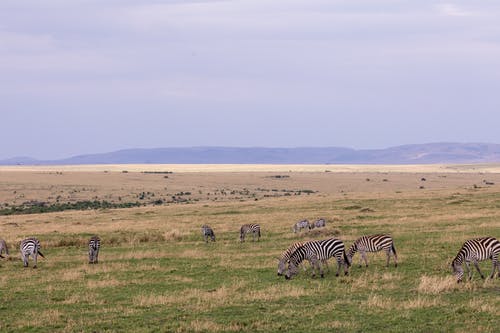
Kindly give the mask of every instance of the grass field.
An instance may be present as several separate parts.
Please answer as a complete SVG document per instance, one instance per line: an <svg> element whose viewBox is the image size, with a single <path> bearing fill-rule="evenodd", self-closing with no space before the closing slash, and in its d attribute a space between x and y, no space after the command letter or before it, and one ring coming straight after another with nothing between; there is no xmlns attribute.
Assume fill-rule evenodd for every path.
<svg viewBox="0 0 500 333"><path fill-rule="evenodd" d="M0 261L0 332L303 332L497 332L500 325L500 279L482 281L475 272L472 282L457 285L451 274L451 261L466 239L487 235L500 238L500 174L458 166L445 172L426 172L422 170L368 172L282 171L240 172L146 173L140 171L167 171L158 169L124 171L125 166L116 166L119 171L46 169L42 170L0 170L0 203L18 206L31 199L49 202L82 200L87 198L144 202L144 206L134 208L73 211L39 214L0 216L0 236L10 245L11 257ZM293 241L339 237L348 246L360 235L384 232L393 235L400 266L385 268L385 253L371 254L369 268L358 268L358 254L348 277L334 277L334 262L324 278L311 279L309 270L288 281L276 275L278 257ZM23 269L17 243L27 235L40 238L46 259L39 259L38 269ZM302 218L314 219L326 217L328 227L298 234L291 232L292 224ZM239 228L243 223L261 223L262 237L259 242L238 242ZM98 234L102 240L99 265L87 265L87 241L92 234ZM188 191L190 200L153 205L148 200L171 197ZM201 224L213 226L218 242L205 244L201 236ZM491 261L480 264L484 274L491 273ZM136 199L142 192L149 192L152 198Z"/></svg>

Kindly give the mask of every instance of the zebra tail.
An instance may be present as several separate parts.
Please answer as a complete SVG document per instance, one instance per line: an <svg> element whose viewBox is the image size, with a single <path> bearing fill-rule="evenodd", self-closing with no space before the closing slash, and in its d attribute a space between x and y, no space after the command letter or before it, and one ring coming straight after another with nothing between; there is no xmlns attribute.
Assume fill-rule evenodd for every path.
<svg viewBox="0 0 500 333"><path fill-rule="evenodd" d="M40 252L42 251L37 250L39 251L37 251L39 255L43 258L45 258L45 256Z"/></svg>
<svg viewBox="0 0 500 333"><path fill-rule="evenodd" d="M343 252L344 261L349 268L351 265L346 255L345 249Z"/></svg>
<svg viewBox="0 0 500 333"><path fill-rule="evenodd" d="M391 244L392 250L395 256L396 255L397 256L396 250L393 243Z"/></svg>

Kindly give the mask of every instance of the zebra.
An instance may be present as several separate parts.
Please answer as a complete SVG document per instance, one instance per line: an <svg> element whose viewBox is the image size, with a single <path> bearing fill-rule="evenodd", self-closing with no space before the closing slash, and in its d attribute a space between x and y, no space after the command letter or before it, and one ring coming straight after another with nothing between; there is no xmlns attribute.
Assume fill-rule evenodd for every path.
<svg viewBox="0 0 500 333"><path fill-rule="evenodd" d="M348 276L348 268L350 264L347 259L344 244L341 240L334 238L323 240L306 242L304 245L299 247L291 256L289 260L288 270L284 277L288 280L298 273L298 265L305 259L309 261L313 267L313 278L315 275L315 268L318 269L322 278L324 277L323 269L319 264L319 260L326 260L332 257L336 258L338 266L336 276L339 276L341 266L344 266L344 274Z"/></svg>
<svg viewBox="0 0 500 333"><path fill-rule="evenodd" d="M4 256L2 256L2 252L5 252L6 255L9 255L9 253L7 245L5 241L6 240L0 239L0 258L4 258Z"/></svg>
<svg viewBox="0 0 500 333"><path fill-rule="evenodd" d="M202 234L206 243L208 243L208 239L210 236L210 238L214 243L216 240L215 235L213 230L210 226L206 225L201 226Z"/></svg>
<svg viewBox="0 0 500 333"><path fill-rule="evenodd" d="M363 259L365 262L365 266L368 267L368 263L367 259L366 252L377 252L382 250L386 250L387 260L386 266L389 266L389 264L391 253L394 257L395 266L396 268L398 264L397 259L397 255L393 240L391 236L383 234L379 234L375 235L371 235L363 236L359 238L352 244L347 253L347 257L351 265L352 263L352 259L357 250L361 254L359 267L361 267Z"/></svg>
<svg viewBox="0 0 500 333"><path fill-rule="evenodd" d="M43 254L40 252L41 246L39 240L33 237L23 239L20 244L20 248L21 256L23 261L24 267L28 267L28 261L30 254L34 260L34 264L33 268L37 268L37 256L39 255L43 258L45 258Z"/></svg>
<svg viewBox="0 0 500 333"><path fill-rule="evenodd" d="M292 229L294 233L301 231L301 229L310 229L309 221L306 219L299 221L296 223L294 225Z"/></svg>
<svg viewBox="0 0 500 333"><path fill-rule="evenodd" d="M288 263L291 256L297 249L305 244L304 242L294 242L288 249L283 252L280 258L278 258L278 269L277 274L278 276L282 276L284 271L285 271L285 264L287 264ZM327 260L322 260L322 263L328 268ZM304 270L305 272L305 268L304 266Z"/></svg>
<svg viewBox="0 0 500 333"><path fill-rule="evenodd" d="M96 235L91 237L88 243L89 251L89 264L97 264L98 262L98 257L100 246L100 238Z"/></svg>
<svg viewBox="0 0 500 333"><path fill-rule="evenodd" d="M476 268L482 279L484 279L484 275L481 273L478 262L490 259L492 260L493 268L490 278L494 278L495 270L498 269L500 279L500 263L498 259L500 252L500 241L492 237L485 237L481 238L471 239L465 242L452 262L453 273L455 274L458 283L461 283L464 273L462 265L464 260L470 281L472 278L472 272L469 267L471 260Z"/></svg>
<svg viewBox="0 0 500 333"><path fill-rule="evenodd" d="M319 228L320 227L324 227L326 226L326 222L325 219L321 218L320 218L315 221L315 222L310 224L309 227L309 229Z"/></svg>
<svg viewBox="0 0 500 333"><path fill-rule="evenodd" d="M246 234L251 232L253 237L253 241L255 241L255 237L257 236L258 240L260 240L261 234L260 229L260 225L258 224L245 224L241 226L240 231L240 241L243 242L244 242Z"/></svg>

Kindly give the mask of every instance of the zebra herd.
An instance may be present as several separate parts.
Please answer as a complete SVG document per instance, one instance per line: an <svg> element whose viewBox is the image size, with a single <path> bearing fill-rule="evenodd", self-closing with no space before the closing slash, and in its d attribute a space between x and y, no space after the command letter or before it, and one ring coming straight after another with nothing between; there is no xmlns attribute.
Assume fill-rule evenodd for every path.
<svg viewBox="0 0 500 333"><path fill-rule="evenodd" d="M344 249L344 245L342 241L334 238L325 240L293 243L288 249L284 251L278 263L278 275L283 275L285 268L285 264L288 263L288 270L284 278L289 279L298 273L297 267L304 259L309 261L313 269L312 277L315 277L315 270L318 269L322 278L324 276L323 271L319 263L320 260L325 263L328 258L335 257L338 265L336 276L339 276L340 269L343 264L344 268L344 274L348 276L348 269L351 265L354 254L359 251L360 253L360 268L364 259L366 267L369 265L366 257L366 252L376 252L384 250L387 256L386 266L389 266L391 254L394 258L394 264L397 268L397 255L393 239L388 235L377 234L360 237L354 242L346 253ZM472 272L470 269L470 263L472 262L483 280L485 278L479 267L478 262L490 259L492 260L493 268L489 278L493 278L497 269L500 279L500 264L499 260L500 250L500 241L492 237L484 237L482 238L470 239L465 242L452 262L452 269L458 283L462 281L464 273L462 266L464 262L468 273L469 280L472 280Z"/></svg>
<svg viewBox="0 0 500 333"><path fill-rule="evenodd" d="M336 276L339 276L340 270L343 265L344 269L344 274L348 276L348 269L352 263L352 258L357 251L359 251L367 266L366 252L377 252L381 250L385 250L388 256L387 266L389 263L389 258L391 254L394 256L396 267L397 265L397 256L392 237L388 235L372 235L368 236L363 236L359 238L354 242L346 253L344 243L339 239L334 238L316 241L298 242L291 245L281 256L278 260L278 275L282 276L287 262L288 264L288 270L284 278L289 279L298 273L297 267L300 263L305 260L309 261L313 269L313 278L315 275L315 269L319 270L321 277L324 277L323 270L319 263L320 261L324 263L331 257L335 257L337 262L337 271Z"/></svg>
<svg viewBox="0 0 500 333"><path fill-rule="evenodd" d="M344 267L344 274L348 276L348 269L352 264L355 253L360 252L360 268L364 262L368 268L367 252L374 252L385 251L387 259L385 264L388 268L392 255L395 268L399 265L393 238L387 234L363 235L355 240L346 252L342 240L335 238L294 243L284 251L278 261L278 275L282 276L285 272L285 278L290 279L298 273L298 266L305 260L309 262L312 268L313 278L318 270L320 277L324 277L323 265L328 268L327 262L329 258L335 257L337 264L336 276L339 276L341 268ZM489 278L494 278L497 269L500 277L500 263L498 259L500 252L500 242L492 237L485 237L466 241L452 263L453 272L457 279L457 282L461 282L464 274L462 264L465 263L470 279L472 279L472 273L469 266L471 261L484 280L484 276L479 269L478 262L491 259L494 266ZM246 234L252 233L254 242L256 235L259 241L261 234L259 224L244 224L240 229L240 241L243 242ZM292 229L295 233L303 228L322 227L326 225L324 219L318 219L312 225L305 219L294 224ZM207 225L202 225L202 234L206 243L209 238L215 243L215 234L212 228Z"/></svg>
<svg viewBox="0 0 500 333"><path fill-rule="evenodd" d="M254 241L256 236L258 241L259 239L260 241L261 234L260 229L260 225L258 224L245 224L241 226L240 231L240 242L244 242L246 234L251 233ZM208 239L210 238L214 243L216 239L214 231L211 227L205 224L201 227L202 233L203 236L206 243L208 243Z"/></svg>
<svg viewBox="0 0 500 333"><path fill-rule="evenodd" d="M294 224L292 228L293 232L296 233L302 230L303 229L310 230L316 228L325 227L326 223L325 219L321 218L320 218L315 221L316 222L311 223L306 219L301 220Z"/></svg>
<svg viewBox="0 0 500 333"><path fill-rule="evenodd" d="M285 278L290 279L298 273L298 267L305 259L311 264L313 278L317 271L324 278L323 265L328 268L327 262L329 258L335 257L337 264L336 276L339 276L341 268L344 267L344 274L348 276L348 270L351 265L356 252L360 252L360 268L364 260L366 268L368 264L366 252L386 251L387 259L386 266L389 266L391 256L393 256L395 268L398 264L397 253L391 236L384 234L364 235L355 241L346 252L344 244L340 239L334 238L293 243L289 248L284 251L278 261L278 275L282 275L286 271ZM477 263L491 258L493 266L490 278L494 277L496 270L500 274L500 264L499 260L500 250L500 241L492 237L469 239L465 242L452 262L452 269L458 283L463 280L464 272L462 265L465 263L469 279L472 280L472 271L469 264L473 263L481 278L485 278ZM20 251L24 267L28 267L28 262L30 255L34 261L33 268L37 268L37 261L38 255L45 258L41 251L41 244L37 238L29 237L20 242ZM88 243L89 264L97 264L101 239L97 236L92 236ZM244 242L246 234L252 233L253 240L260 240L261 234L260 224L243 224L240 229L240 242ZM206 224L201 227L205 243L210 238L214 243L216 239L213 229ZM0 238L0 259L5 257L1 254L9 255L9 251L5 241Z"/></svg>
<svg viewBox="0 0 500 333"><path fill-rule="evenodd" d="M41 251L41 246L40 242L37 238L33 237L29 237L22 240L20 244L20 248L21 258L23 262L24 267L29 267L29 257L31 256L34 263L33 268L37 269L37 260L39 255L43 258L45 258ZM98 264L98 257L100 246L100 238L97 236L92 236L88 242L89 256L89 264ZM4 258L1 252L5 250L6 255L10 255L8 249L6 242L2 239L0 239L0 258Z"/></svg>

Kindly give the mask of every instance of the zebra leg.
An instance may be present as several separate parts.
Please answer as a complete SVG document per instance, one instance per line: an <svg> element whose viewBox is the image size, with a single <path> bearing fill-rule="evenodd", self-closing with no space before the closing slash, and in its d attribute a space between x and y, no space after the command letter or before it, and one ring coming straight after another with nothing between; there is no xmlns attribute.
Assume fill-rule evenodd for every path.
<svg viewBox="0 0 500 333"><path fill-rule="evenodd" d="M349 275L348 267L349 267L347 263L348 262L342 261L344 268L344 275L347 275L345 276Z"/></svg>
<svg viewBox="0 0 500 333"><path fill-rule="evenodd" d="M392 243L391 248L391 253L392 253L394 257L395 267L399 266L398 265L398 260L396 250L394 246L394 243Z"/></svg>
<svg viewBox="0 0 500 333"><path fill-rule="evenodd" d="M315 275L316 268L319 271L321 278L324 278L324 273L322 268L320 264L320 262L316 257L312 257L314 258L311 258L311 264L313 267L313 278Z"/></svg>
<svg viewBox="0 0 500 333"><path fill-rule="evenodd" d="M23 253L22 254L23 266L26 267L30 266L29 265L28 260L28 256Z"/></svg>
<svg viewBox="0 0 500 333"><path fill-rule="evenodd" d="M475 259L473 262L474 265L481 277L483 279L485 278L481 271L480 270L478 263L477 259L476 261Z"/></svg>
<svg viewBox="0 0 500 333"><path fill-rule="evenodd" d="M359 266L357 267L361 268L363 263L363 255L361 253L363 252L360 252L359 259Z"/></svg>
<svg viewBox="0 0 500 333"><path fill-rule="evenodd" d="M495 271L497 267L497 262L496 264L495 260L492 260L493 265L493 269L491 273L489 278L492 279L494 278Z"/></svg>
<svg viewBox="0 0 500 333"><path fill-rule="evenodd" d="M98 263L98 259L99 249L97 249L96 253L95 251L94 263L97 264Z"/></svg>
<svg viewBox="0 0 500 333"><path fill-rule="evenodd" d="M33 254L34 264L33 268L36 269L37 267L37 257L38 253L36 252L34 253Z"/></svg>
<svg viewBox="0 0 500 333"><path fill-rule="evenodd" d="M368 267L368 263L366 253L365 251L360 251L361 256L362 258L365 262L365 267Z"/></svg>
<svg viewBox="0 0 500 333"><path fill-rule="evenodd" d="M386 265L386 267L389 267L390 258L392 250L389 247L386 251L387 260Z"/></svg>
<svg viewBox="0 0 500 333"><path fill-rule="evenodd" d="M472 272L470 268L470 262L466 260L465 263L465 267L466 265L467 273L470 281L472 278Z"/></svg>
<svg viewBox="0 0 500 333"><path fill-rule="evenodd" d="M324 260L322 260L322 265L323 263L326 267L328 272L330 271L328 264L328 260L326 259Z"/></svg>
<svg viewBox="0 0 500 333"><path fill-rule="evenodd" d="M317 266L319 269L320 274L321 278L324 278L324 273L322 265L321 266L319 260L317 260Z"/></svg>
<svg viewBox="0 0 500 333"><path fill-rule="evenodd" d="M340 272L341 266L342 266L341 261L339 258L335 258L337 259L337 271L335 276L337 276L338 277Z"/></svg>
<svg viewBox="0 0 500 333"><path fill-rule="evenodd" d="M316 274L316 267L315 263L314 258L308 259L309 262L311 267L312 273L311 277L314 278L315 278Z"/></svg>

